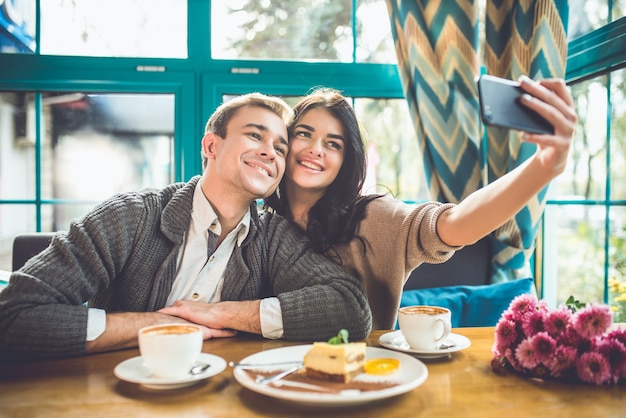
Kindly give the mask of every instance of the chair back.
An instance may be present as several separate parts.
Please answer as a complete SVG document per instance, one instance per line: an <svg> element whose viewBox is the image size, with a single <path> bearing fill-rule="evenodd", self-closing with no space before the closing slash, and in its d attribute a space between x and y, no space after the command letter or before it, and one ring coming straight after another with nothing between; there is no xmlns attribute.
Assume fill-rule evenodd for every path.
<svg viewBox="0 0 626 418"><path fill-rule="evenodd" d="M12 263L12 271L15 271L21 268L28 260L48 247L55 233L40 232L38 233L26 233L20 234L15 237L13 242Z"/></svg>
<svg viewBox="0 0 626 418"><path fill-rule="evenodd" d="M467 285L482 285L489 284L491 279L492 253L492 247L488 236L473 244L465 247L458 251L446 262L439 264L432 264L424 263L413 270L404 286L404 290L422 289L429 288L446 286Z"/></svg>

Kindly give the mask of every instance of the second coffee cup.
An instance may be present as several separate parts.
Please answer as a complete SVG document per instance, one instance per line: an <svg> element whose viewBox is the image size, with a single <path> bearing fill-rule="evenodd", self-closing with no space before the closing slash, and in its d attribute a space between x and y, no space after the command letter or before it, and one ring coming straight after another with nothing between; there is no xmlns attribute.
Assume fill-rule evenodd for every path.
<svg viewBox="0 0 626 418"><path fill-rule="evenodd" d="M417 306L408 306L400 308L398 312L398 321L400 329L409 346L413 349L428 351L436 350L439 345L451 332L451 311L443 307L419 305Z"/></svg>

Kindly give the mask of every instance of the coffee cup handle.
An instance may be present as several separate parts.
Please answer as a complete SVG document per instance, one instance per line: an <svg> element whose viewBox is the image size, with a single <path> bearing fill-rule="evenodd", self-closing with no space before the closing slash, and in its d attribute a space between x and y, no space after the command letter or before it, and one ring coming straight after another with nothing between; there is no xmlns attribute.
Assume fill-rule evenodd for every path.
<svg viewBox="0 0 626 418"><path fill-rule="evenodd" d="M445 338L450 334L451 330L451 323L448 321L441 319L437 319L437 321L441 323L443 327L443 332L441 336L435 340L435 342L439 342Z"/></svg>

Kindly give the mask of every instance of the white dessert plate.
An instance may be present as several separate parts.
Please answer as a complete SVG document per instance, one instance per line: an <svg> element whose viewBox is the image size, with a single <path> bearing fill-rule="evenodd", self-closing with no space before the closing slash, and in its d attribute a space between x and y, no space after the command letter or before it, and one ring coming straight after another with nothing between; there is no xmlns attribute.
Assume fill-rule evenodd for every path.
<svg viewBox="0 0 626 418"><path fill-rule="evenodd" d="M309 379L314 385L323 388L328 387L330 393L294 390L295 385L285 385L277 386L257 383L250 373L242 368L234 367L234 378L243 386L255 392L281 400L305 406L343 407L363 404L403 394L412 390L422 384L428 376L428 371L425 364L412 356L376 347L366 347L366 360L378 358L390 358L400 360L400 366L397 371L387 375L370 375L364 373L354 378L352 382L345 386L349 389L351 384L384 382L393 383L393 386L372 390L337 390L337 383L328 382L318 379ZM242 359L242 363L262 364L291 361L295 362L302 361L304 356L313 345L298 345L273 349L260 352ZM273 367L272 371L279 371L290 367L290 365ZM258 367L262 370L268 368Z"/></svg>
<svg viewBox="0 0 626 418"><path fill-rule="evenodd" d="M137 383L146 388L158 390L165 390L181 388L195 384L200 381L216 375L223 371L226 367L226 361L222 358L218 356L206 353L201 353L197 362L211 365L203 372L196 375L189 374L181 378L171 379L158 378L151 375L150 371L145 366L141 357L139 356L128 359L122 362L115 367L114 372L115 376L122 380L133 383Z"/></svg>
<svg viewBox="0 0 626 418"><path fill-rule="evenodd" d="M401 331L399 330L386 333L379 337L379 342L382 346L390 349L412 354L417 357L425 359L433 359L445 357L452 353L460 351L470 347L471 341L466 337L462 335L451 333L441 342L445 348L433 350L422 350L411 348L405 339Z"/></svg>

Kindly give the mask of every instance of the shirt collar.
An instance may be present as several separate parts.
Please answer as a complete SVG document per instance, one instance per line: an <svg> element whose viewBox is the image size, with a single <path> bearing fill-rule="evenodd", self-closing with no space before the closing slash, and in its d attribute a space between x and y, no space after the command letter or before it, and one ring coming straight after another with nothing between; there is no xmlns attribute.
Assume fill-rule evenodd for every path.
<svg viewBox="0 0 626 418"><path fill-rule="evenodd" d="M193 199L192 218L197 230L207 230L210 228L217 235L221 235L221 225L217 216L211 204L202 191L202 181L199 181L195 187ZM249 233L251 218L250 208L248 207L247 211L239 222L235 229L237 234L237 245L240 246Z"/></svg>

